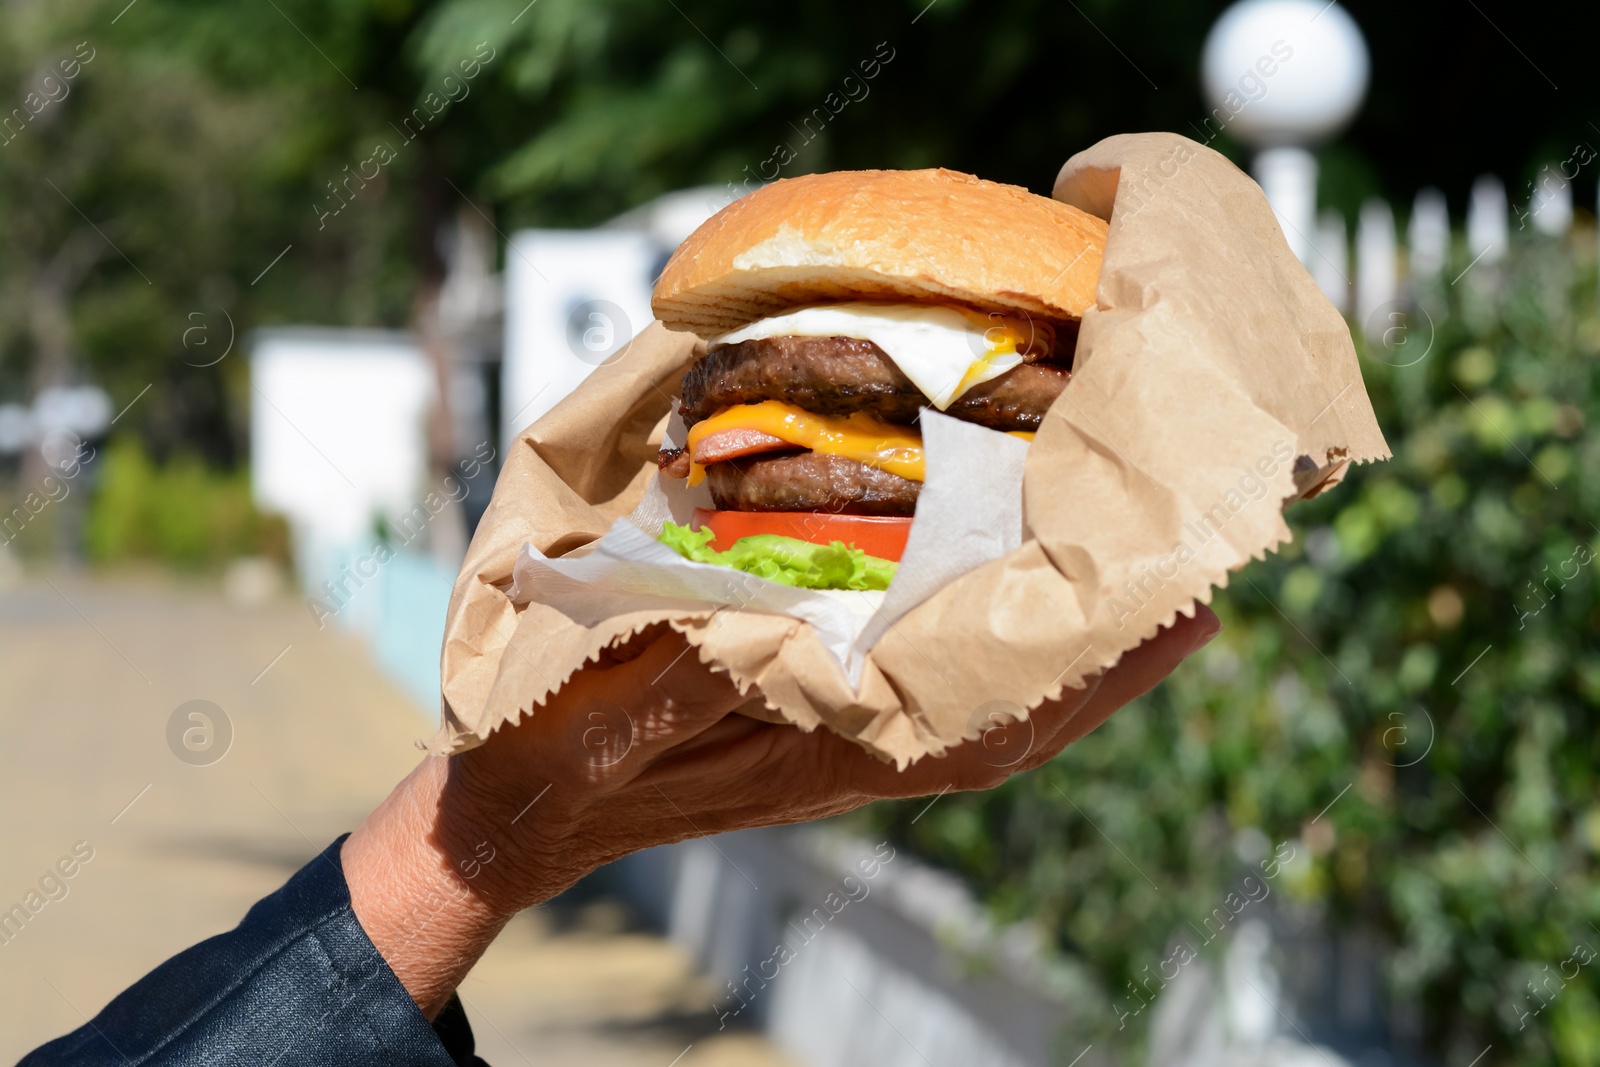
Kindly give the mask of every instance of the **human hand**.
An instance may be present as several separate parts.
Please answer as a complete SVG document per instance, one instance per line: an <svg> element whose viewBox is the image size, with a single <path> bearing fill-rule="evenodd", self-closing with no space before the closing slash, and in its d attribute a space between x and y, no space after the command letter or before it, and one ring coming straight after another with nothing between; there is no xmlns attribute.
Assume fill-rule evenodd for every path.
<svg viewBox="0 0 1600 1067"><path fill-rule="evenodd" d="M516 911L547 899L599 866L641 848L734 829L811 820L838 814L875 800L992 788L1014 773L1039 766L1154 686L1221 629L1212 611L1197 603L1194 619L1182 617L1079 688L1033 710L1027 721L988 729L981 738L900 771L826 729L809 732L730 713L746 701L728 679L701 664L683 637L667 630L644 634L574 676L546 706L477 748L450 758L425 760L345 844L342 857L357 917L403 983L430 1018L443 1006L467 970Z"/></svg>

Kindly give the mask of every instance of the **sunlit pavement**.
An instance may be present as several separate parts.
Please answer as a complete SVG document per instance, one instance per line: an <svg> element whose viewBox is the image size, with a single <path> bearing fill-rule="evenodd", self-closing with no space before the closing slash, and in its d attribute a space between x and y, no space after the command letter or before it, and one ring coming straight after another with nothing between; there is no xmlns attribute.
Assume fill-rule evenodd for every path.
<svg viewBox="0 0 1600 1067"><path fill-rule="evenodd" d="M0 588L0 799L5 829L0 850L0 912L35 909L21 929L0 928L0 1064L82 1023L116 993L171 953L232 926L252 903L361 818L419 758L413 743L431 733L433 723L373 668L359 639L330 628L320 631L304 606L286 596L255 606L231 605L210 585L152 576L96 579L46 572ZM653 1065L768 1064L785 1062L753 1035L706 1033L709 994L679 950L652 935L629 932L615 905L602 902L530 912L513 924L462 988L483 1054L495 1066L636 1063Z"/></svg>

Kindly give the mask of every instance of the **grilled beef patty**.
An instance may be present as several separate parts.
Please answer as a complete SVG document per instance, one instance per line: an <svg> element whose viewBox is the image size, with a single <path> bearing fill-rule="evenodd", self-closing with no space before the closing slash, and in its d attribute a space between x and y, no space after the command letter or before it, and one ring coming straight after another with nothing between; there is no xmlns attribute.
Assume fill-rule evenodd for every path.
<svg viewBox="0 0 1600 1067"><path fill-rule="evenodd" d="M846 514L912 516L921 483L835 455L806 451L731 460L707 466L707 480L716 508L724 510L757 511L823 511Z"/></svg>
<svg viewBox="0 0 1600 1067"><path fill-rule="evenodd" d="M786 336L719 346L695 363L683 377L681 411L689 427L727 407L776 399L822 415L847 415L862 411L885 421L910 425L929 404L926 397L875 343L855 338ZM710 464L706 468L708 486L717 509L749 511L817 511L865 515L912 516L922 484L836 455L801 450L764 454ZM1035 430L1071 376L1066 363L1040 362L1021 365L997 378L970 388L945 413L996 430ZM687 452L664 449L659 460L663 475L681 478L689 473ZM1076 335L1073 324L1057 328L1058 350L1070 354Z"/></svg>
<svg viewBox="0 0 1600 1067"><path fill-rule="evenodd" d="M862 411L889 422L911 425L930 402L874 342L855 338L786 336L719 346L697 361L683 377L681 413L689 426L726 407L772 399L784 401L818 414L843 416ZM1029 363L969 389L948 408L945 414L998 430L1036 430L1047 410L1068 382L1070 371L1058 363Z"/></svg>

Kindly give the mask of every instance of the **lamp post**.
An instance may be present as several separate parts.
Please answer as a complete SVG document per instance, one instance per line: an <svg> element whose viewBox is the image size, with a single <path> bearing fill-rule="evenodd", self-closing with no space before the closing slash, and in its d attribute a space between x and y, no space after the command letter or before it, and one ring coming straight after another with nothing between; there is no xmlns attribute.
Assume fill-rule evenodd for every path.
<svg viewBox="0 0 1600 1067"><path fill-rule="evenodd" d="M1317 163L1309 148L1335 134L1351 119L1365 95L1371 67L1364 38L1352 18L1337 4L1317 0L1242 0L1223 12L1205 40L1202 61L1202 83L1212 110L1207 129L1227 132L1257 150L1253 171L1278 216L1290 247L1302 262L1309 262L1315 247Z"/></svg>

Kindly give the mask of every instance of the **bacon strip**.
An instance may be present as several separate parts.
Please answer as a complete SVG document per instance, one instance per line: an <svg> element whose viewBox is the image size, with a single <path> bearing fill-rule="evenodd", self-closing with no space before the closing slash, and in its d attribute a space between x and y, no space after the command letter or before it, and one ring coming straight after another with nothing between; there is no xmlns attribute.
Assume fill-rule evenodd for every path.
<svg viewBox="0 0 1600 1067"><path fill-rule="evenodd" d="M658 468L662 477L685 478L689 475L691 462L688 449L661 449L658 455Z"/></svg>
<svg viewBox="0 0 1600 1067"><path fill-rule="evenodd" d="M693 461L705 465L756 454L779 450L793 450L796 446L780 438L758 430L741 428L730 428L709 433L695 445Z"/></svg>

